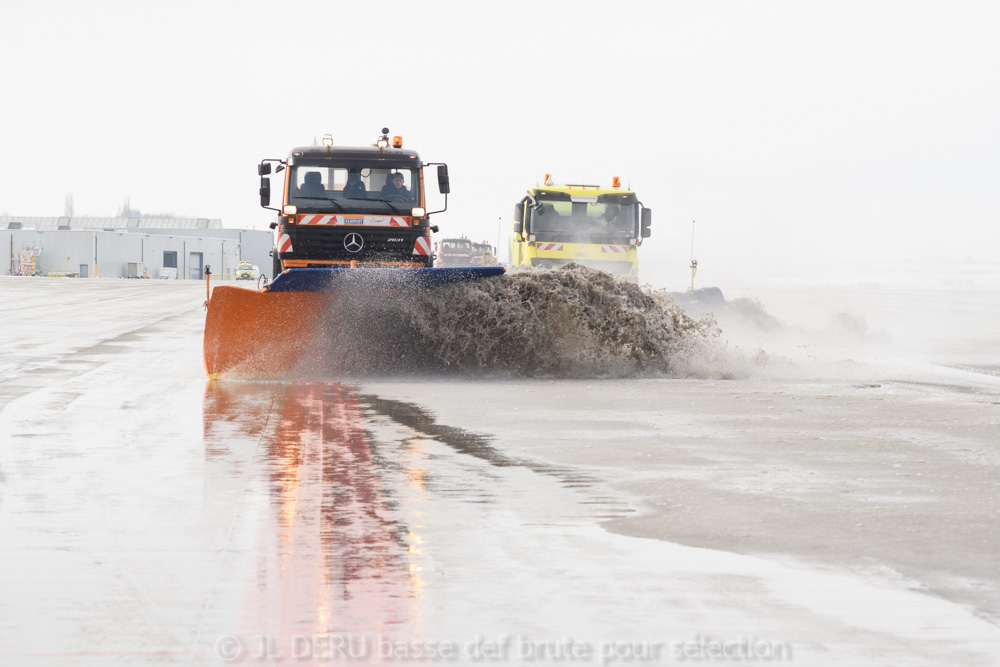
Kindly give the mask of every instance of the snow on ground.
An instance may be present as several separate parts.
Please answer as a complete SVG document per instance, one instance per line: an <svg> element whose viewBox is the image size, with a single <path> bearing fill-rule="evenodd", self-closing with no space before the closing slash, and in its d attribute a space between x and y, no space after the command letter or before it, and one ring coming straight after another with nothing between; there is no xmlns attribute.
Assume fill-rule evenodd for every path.
<svg viewBox="0 0 1000 667"><path fill-rule="evenodd" d="M14 664L177 664L331 662L338 646L353 649L361 664L414 662L415 651L438 651L428 662L651 664L778 659L799 664L928 665L1000 663L1000 548L996 440L999 398L996 307L1000 290L979 285L938 288L778 285L744 295L759 298L716 313L726 345L703 359L700 373L685 378L485 379L443 377L287 383L205 381L200 359L203 286L182 282L25 278L0 280L5 344L0 361L0 662Z"/></svg>

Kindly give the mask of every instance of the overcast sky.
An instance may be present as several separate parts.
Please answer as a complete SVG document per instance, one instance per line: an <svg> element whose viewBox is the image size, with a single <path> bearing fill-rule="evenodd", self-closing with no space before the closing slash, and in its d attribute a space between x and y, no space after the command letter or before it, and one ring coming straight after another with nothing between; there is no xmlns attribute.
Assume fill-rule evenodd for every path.
<svg viewBox="0 0 1000 667"><path fill-rule="evenodd" d="M391 2L45 2L3 3L3 102L0 109L0 213L27 216L62 216L67 194L73 194L75 215L113 216L127 197L141 211L223 219L224 226L266 228L273 215L258 206L256 164L330 132L343 145L370 145L384 124L427 160L448 162L453 182L448 211L436 220L444 233L494 239L526 187L552 172L557 181L606 183L619 174L653 211L654 231L645 256L684 277L690 253L692 221L697 220L696 253L703 265L733 260L914 258L997 259L1000 243L1000 3L948 1L782 2Z"/></svg>

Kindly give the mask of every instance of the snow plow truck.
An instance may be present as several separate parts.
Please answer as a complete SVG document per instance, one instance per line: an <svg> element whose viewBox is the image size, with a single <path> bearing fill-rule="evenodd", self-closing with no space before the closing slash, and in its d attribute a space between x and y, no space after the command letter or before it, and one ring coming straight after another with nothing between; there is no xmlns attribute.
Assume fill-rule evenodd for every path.
<svg viewBox="0 0 1000 667"><path fill-rule="evenodd" d="M547 173L544 183L528 189L526 195L515 205L510 238L510 264L515 265L553 267L573 262L633 280L638 278L638 249L644 239L650 237L651 211L643 206L633 191L621 188L620 178L614 177L610 186L580 185L556 185Z"/></svg>
<svg viewBox="0 0 1000 667"><path fill-rule="evenodd" d="M463 237L461 238L447 238L439 241L436 254L436 266L442 267L457 266L472 266L473 248L473 243L468 239Z"/></svg>
<svg viewBox="0 0 1000 667"><path fill-rule="evenodd" d="M430 224L430 215L445 211L450 187L447 164L423 162L415 151L403 148L402 136L390 138L385 127L374 145L365 147L335 146L331 134L324 137L321 145L294 148L286 159L265 159L258 165L260 205L279 214L272 226L276 239L272 254L274 280L259 290L220 285L209 292L203 349L206 371L211 379L227 373L244 376L275 376L294 370L304 351L319 342L317 327L322 315L336 309L338 293L364 291L376 299L380 292L403 290L501 275L502 267L433 268L431 234L438 229ZM426 173L436 166L437 188L444 197L443 209L427 212ZM280 207L271 206L271 174L279 179ZM349 311L337 316L350 317Z"/></svg>

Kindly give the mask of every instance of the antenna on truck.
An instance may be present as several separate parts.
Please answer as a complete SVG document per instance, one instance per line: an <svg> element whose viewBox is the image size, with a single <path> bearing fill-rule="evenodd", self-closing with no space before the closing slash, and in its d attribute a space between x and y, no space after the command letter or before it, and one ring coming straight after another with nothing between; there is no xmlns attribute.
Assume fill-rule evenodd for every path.
<svg viewBox="0 0 1000 667"><path fill-rule="evenodd" d="M690 266L691 270L691 283L688 290L689 292L694 290L694 281L698 263L696 259L694 259L694 243L695 221L692 221L691 250L691 262Z"/></svg>

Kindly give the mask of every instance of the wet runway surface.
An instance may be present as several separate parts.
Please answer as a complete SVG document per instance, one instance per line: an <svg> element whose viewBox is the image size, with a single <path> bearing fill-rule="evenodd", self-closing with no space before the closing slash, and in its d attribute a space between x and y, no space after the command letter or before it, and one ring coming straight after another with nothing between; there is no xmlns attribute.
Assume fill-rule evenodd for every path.
<svg viewBox="0 0 1000 667"><path fill-rule="evenodd" d="M75 285L69 298L58 280L31 283L29 297L3 283L5 308L32 297L34 318L5 328L15 342L0 359L0 664L481 664L671 664L677 662L779 661L800 664L997 664L1000 632L994 622L893 574L864 577L826 566L689 546L604 529L643 516L650 510L640 495L623 491L622 478L640 484L655 472L643 452L665 439L648 433L651 417L641 397L655 395L672 428L692 431L692 417L672 417L671 404L721 403L733 395L733 386L679 383L411 382L396 387L384 382L205 382L200 361L202 312L197 285ZM633 414L612 402L634 391ZM66 303L89 302L66 322ZM976 422L988 430L990 413L979 411ZM977 399L959 408L989 409ZM555 430L541 436L547 414ZM745 397L761 386L741 385Z"/></svg>

